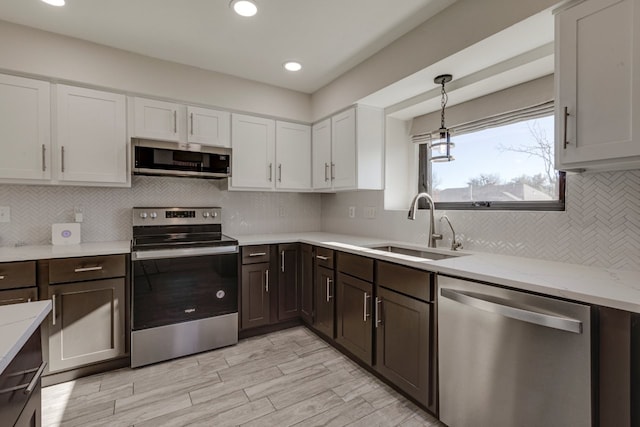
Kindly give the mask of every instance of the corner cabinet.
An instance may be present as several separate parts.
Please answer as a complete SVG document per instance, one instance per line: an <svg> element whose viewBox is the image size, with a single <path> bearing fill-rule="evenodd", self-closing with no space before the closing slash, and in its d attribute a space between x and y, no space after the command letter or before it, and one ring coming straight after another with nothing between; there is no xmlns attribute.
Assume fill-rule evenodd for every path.
<svg viewBox="0 0 640 427"><path fill-rule="evenodd" d="M312 183L314 190L325 191L337 191L361 189L379 190L384 188L384 115L381 109L360 105L344 111L314 125L312 131L313 137L312 141L313 151Z"/></svg>
<svg viewBox="0 0 640 427"><path fill-rule="evenodd" d="M0 137L2 141L2 154L0 158L0 179L33 181L47 180L51 179L50 86L48 82L7 75L0 75Z"/></svg>
<svg viewBox="0 0 640 427"><path fill-rule="evenodd" d="M57 106L55 113L57 150L54 156L58 168L56 174L60 182L72 184L84 182L127 185L129 177L127 163L126 99L124 95L64 85L56 85Z"/></svg>
<svg viewBox="0 0 640 427"><path fill-rule="evenodd" d="M569 171L589 169L600 170L632 169L640 167L640 3L636 0L586 0L557 13L555 18L556 50L556 169Z"/></svg>

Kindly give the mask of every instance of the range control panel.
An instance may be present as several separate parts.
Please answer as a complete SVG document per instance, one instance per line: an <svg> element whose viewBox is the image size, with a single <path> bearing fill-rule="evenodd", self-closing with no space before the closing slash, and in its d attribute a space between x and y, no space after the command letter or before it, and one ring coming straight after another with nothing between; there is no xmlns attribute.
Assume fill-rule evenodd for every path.
<svg viewBox="0 0 640 427"><path fill-rule="evenodd" d="M162 225L187 225L210 224L221 224L221 207L181 208L144 207L133 208L133 226Z"/></svg>

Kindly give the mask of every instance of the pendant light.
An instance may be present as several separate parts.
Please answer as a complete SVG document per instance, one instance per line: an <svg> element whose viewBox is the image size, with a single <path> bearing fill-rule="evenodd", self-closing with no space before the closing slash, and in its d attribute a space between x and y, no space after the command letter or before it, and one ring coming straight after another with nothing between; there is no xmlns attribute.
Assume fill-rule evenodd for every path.
<svg viewBox="0 0 640 427"><path fill-rule="evenodd" d="M454 158L451 154L451 149L455 147L455 144L451 141L450 130L445 125L445 109L448 99L445 89L445 83L452 81L452 75L448 74L438 75L434 80L434 83L441 85L441 128L432 134L432 142L430 145L431 154L429 159L434 162L448 162L454 160Z"/></svg>

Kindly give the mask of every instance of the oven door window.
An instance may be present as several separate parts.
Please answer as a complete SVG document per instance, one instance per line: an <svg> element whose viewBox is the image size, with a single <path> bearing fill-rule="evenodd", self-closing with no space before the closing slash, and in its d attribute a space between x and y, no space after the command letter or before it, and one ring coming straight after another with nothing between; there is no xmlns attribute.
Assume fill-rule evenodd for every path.
<svg viewBox="0 0 640 427"><path fill-rule="evenodd" d="M133 262L133 329L138 330L183 322L237 312L238 308L238 277L237 254L220 255L136 261Z"/></svg>

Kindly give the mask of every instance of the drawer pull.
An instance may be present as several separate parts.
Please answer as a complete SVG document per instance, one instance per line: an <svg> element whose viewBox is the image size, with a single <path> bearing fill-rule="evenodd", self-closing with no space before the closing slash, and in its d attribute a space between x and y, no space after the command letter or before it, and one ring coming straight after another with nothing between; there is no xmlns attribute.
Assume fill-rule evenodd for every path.
<svg viewBox="0 0 640 427"><path fill-rule="evenodd" d="M253 257L264 256L266 255L266 252L259 252L255 253L251 253L250 252L249 257Z"/></svg>
<svg viewBox="0 0 640 427"><path fill-rule="evenodd" d="M4 280L5 278L5 277L3 274L1 277L0 275L0 280Z"/></svg>
<svg viewBox="0 0 640 427"><path fill-rule="evenodd" d="M42 375L47 363L43 361L29 384L25 390L24 389L24 394L31 394L35 388Z"/></svg>
<svg viewBox="0 0 640 427"><path fill-rule="evenodd" d="M331 258L329 257L318 255L316 255L316 258L323 261L327 261Z"/></svg>
<svg viewBox="0 0 640 427"><path fill-rule="evenodd" d="M96 266L92 267L85 267L77 268L73 271L77 273L81 272L84 272L99 271L103 269L103 267L101 266Z"/></svg>

